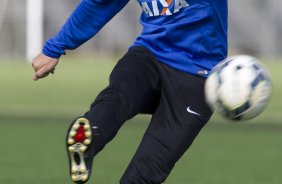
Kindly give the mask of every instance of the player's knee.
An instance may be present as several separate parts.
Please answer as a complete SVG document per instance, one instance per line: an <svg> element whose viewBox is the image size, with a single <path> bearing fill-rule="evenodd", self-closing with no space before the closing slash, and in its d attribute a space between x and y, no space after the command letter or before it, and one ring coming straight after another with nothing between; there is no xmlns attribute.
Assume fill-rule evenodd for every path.
<svg viewBox="0 0 282 184"><path fill-rule="evenodd" d="M108 102L115 106L118 106L120 108L127 106L128 102L127 101L126 95L124 91L121 87L121 86L114 84L115 85L110 85L101 92L97 97L94 103L94 106L96 103L103 102Z"/></svg>

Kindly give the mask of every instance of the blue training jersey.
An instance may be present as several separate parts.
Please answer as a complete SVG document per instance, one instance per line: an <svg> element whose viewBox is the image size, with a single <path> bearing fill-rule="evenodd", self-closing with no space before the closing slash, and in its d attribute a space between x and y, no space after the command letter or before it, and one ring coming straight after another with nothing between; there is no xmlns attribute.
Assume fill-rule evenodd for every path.
<svg viewBox="0 0 282 184"><path fill-rule="evenodd" d="M138 37L131 47L138 46L143 46L150 50L159 61L179 70L192 74L207 77L211 69L219 62L227 57L227 0L138 0L142 10L140 21L143 27L142 33ZM51 39L47 40L43 48L43 53L49 57L58 58L63 54L65 54L65 50L76 48L91 38L115 15L127 4L128 0L82 0L78 6L58 33Z"/></svg>

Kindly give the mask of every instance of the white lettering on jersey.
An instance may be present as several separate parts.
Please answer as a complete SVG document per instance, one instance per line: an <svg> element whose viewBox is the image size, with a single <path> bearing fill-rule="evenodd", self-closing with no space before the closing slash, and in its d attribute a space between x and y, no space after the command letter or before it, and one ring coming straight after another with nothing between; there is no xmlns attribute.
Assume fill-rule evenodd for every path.
<svg viewBox="0 0 282 184"><path fill-rule="evenodd" d="M162 13L160 14L164 15L164 13L167 15L172 15L172 14L168 7L169 7L169 6L172 2L172 0L166 0L168 1L164 0L159 0L161 4L163 7Z"/></svg>
<svg viewBox="0 0 282 184"><path fill-rule="evenodd" d="M153 10L154 14L154 16L159 16L160 15L158 7L157 0L153 0L152 3Z"/></svg>
<svg viewBox="0 0 282 184"><path fill-rule="evenodd" d="M141 2L141 5L143 10L147 15L152 16L153 16L153 14L148 5L146 2Z"/></svg>
<svg viewBox="0 0 282 184"><path fill-rule="evenodd" d="M175 4L173 13L175 13L179 11L181 9L189 6L189 4L185 1L187 0L175 0Z"/></svg>
<svg viewBox="0 0 282 184"><path fill-rule="evenodd" d="M187 0L153 0L146 2L142 2L140 3L143 10L146 15L151 16L170 15L171 15L180 11L181 9L189 6Z"/></svg>

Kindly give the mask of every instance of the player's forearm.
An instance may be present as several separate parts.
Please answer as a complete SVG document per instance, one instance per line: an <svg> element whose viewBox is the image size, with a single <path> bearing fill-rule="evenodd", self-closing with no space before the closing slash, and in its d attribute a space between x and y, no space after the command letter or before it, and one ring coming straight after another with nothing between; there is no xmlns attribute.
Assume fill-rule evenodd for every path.
<svg viewBox="0 0 282 184"><path fill-rule="evenodd" d="M78 6L69 18L61 29L57 34L57 35L46 41L46 42L43 48L43 53L48 56L54 58L59 58L63 54L65 54L65 50L69 50L74 49L78 47L94 36L107 22L116 14L127 4L128 0L83 0Z"/></svg>

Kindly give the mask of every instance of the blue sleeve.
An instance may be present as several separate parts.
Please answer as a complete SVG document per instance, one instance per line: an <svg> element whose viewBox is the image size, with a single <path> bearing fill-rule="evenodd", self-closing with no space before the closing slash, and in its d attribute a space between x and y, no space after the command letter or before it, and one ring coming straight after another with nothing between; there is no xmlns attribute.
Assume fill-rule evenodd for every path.
<svg viewBox="0 0 282 184"><path fill-rule="evenodd" d="M105 24L125 6L129 0L83 0L74 11L58 33L53 37L47 40L43 48L42 52L46 55L53 58L59 58L63 54L65 54L65 50L69 50L74 49L78 47L94 36Z"/></svg>

